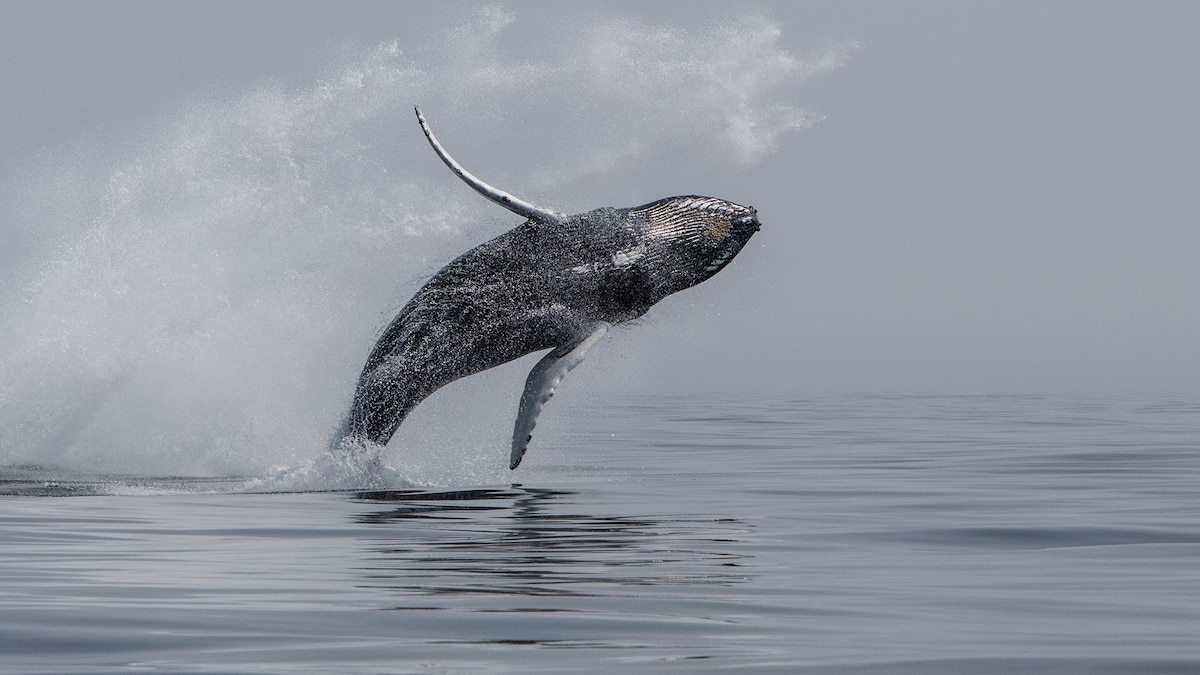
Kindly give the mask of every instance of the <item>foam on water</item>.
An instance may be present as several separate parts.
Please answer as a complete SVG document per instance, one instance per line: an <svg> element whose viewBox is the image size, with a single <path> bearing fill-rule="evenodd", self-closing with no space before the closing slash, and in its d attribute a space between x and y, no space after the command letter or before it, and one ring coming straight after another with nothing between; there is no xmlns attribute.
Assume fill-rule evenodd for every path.
<svg viewBox="0 0 1200 675"><path fill-rule="evenodd" d="M793 103L795 85L839 66L851 45L837 45L801 59L778 46L779 27L755 14L695 30L612 15L561 30L530 50L510 38L517 16L489 7L455 19L421 45L386 44L364 50L297 89L269 83L238 94L193 101L153 129L132 131L121 148L78 145L29 166L17 182L4 186L4 225L0 246L0 464L46 466L79 472L203 476L262 475L270 466L287 465L265 477L311 488L339 472L318 460L348 401L359 368L378 332L420 281L455 254L515 224L449 178L426 147L410 112L417 102L464 162L507 189L563 210L598 206L589 195L598 181L650 184L666 166L716 172L754 163L772 151L779 136L810 126L816 116Z"/></svg>

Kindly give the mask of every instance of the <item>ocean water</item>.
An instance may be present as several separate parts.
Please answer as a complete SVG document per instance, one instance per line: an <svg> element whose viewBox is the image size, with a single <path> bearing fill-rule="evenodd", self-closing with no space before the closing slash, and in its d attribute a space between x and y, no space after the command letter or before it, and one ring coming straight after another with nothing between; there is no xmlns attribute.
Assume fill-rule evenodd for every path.
<svg viewBox="0 0 1200 675"><path fill-rule="evenodd" d="M547 412L571 420L534 447L510 483L448 482L373 491L248 493L249 476L195 479L101 476L16 466L0 470L0 671L13 672L189 671L194 672L639 672L1034 673L1200 673L1200 398L1193 395L959 396L724 394L608 397L598 402L554 401ZM388 461L402 473L406 457L393 453Z"/></svg>

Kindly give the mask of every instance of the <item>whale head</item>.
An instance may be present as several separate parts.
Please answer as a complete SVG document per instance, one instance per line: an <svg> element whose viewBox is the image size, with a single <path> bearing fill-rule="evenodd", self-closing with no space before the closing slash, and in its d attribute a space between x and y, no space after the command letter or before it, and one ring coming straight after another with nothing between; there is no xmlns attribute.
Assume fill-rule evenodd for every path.
<svg viewBox="0 0 1200 675"><path fill-rule="evenodd" d="M628 210L628 219L640 233L658 277L657 285L664 296L703 282L724 268L737 254L761 226L755 209L717 198L697 196L677 196L663 199Z"/></svg>

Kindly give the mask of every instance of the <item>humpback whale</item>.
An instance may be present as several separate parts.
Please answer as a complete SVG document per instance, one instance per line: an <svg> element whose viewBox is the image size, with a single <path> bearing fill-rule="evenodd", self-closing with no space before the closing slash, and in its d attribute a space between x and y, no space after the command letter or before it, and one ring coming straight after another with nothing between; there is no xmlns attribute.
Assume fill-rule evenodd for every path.
<svg viewBox="0 0 1200 675"><path fill-rule="evenodd" d="M614 325L639 318L664 297L702 282L726 267L760 227L756 209L703 195L669 197L631 208L604 207L574 216L543 208L482 182L452 158L434 136L419 107L413 109L431 148L454 173L482 196L526 219L521 225L455 258L432 277L400 311L381 336L367 358L336 445L385 446L406 416L423 400L446 384L535 352L550 350L531 370L521 396L511 444L510 469L517 468L531 440L536 418L562 379Z"/></svg>

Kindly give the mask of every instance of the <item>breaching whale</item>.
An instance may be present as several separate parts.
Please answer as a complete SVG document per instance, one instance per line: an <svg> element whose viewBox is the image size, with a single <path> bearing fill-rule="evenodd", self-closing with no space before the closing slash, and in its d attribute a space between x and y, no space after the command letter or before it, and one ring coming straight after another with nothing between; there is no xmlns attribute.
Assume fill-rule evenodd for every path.
<svg viewBox="0 0 1200 675"><path fill-rule="evenodd" d="M373 347L360 376L337 446L369 443L384 447L408 413L425 398L448 383L538 351L552 349L530 372L521 396L511 445L510 470L520 465L540 411L566 373L575 367L613 325L639 318L666 296L700 283L723 269L761 226L755 209L703 195L670 197L632 208L604 208L569 216L533 204L484 183L451 158L435 137L417 106L416 117L433 150L456 175L487 199L527 219L523 224L459 256L436 273L399 312Z"/></svg>

